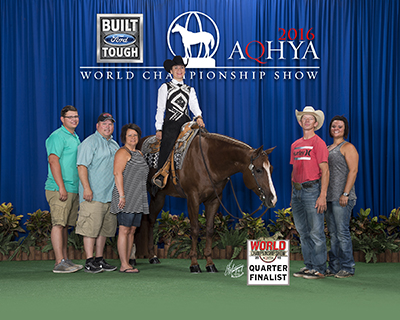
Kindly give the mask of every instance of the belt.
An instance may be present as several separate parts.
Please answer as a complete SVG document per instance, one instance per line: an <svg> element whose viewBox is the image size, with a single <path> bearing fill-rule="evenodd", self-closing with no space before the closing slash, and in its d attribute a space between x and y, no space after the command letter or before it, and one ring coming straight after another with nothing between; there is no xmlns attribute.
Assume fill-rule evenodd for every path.
<svg viewBox="0 0 400 320"><path fill-rule="evenodd" d="M303 188L310 188L314 186L312 185L319 183L320 181L320 179L316 179L318 180L308 181L303 183L299 183L293 182L294 188L297 190L301 190Z"/></svg>

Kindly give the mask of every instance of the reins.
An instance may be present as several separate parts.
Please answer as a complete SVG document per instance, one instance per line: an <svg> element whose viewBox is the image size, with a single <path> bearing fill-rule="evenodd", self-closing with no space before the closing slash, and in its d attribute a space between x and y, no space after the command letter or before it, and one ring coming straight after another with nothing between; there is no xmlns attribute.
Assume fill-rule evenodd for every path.
<svg viewBox="0 0 400 320"><path fill-rule="evenodd" d="M205 160L204 154L202 149L201 140L201 133L202 129L200 127L199 134L199 143L200 151L209 179L214 190L216 196L220 204L224 209L232 218L239 219L239 218L232 215L226 208L222 202L218 194L214 183L211 177L211 175ZM230 181L231 186L235 200L240 212L244 217L245 213L242 210L238 201L234 188L233 184L230 178L230 177L226 178ZM261 188L254 174L253 169L254 165L252 163L255 159L251 159L251 164L250 164L249 168L252 172L252 174L260 191L261 195L265 198L264 193ZM250 214L250 218L251 217L262 208L263 204L261 202L261 205L255 211ZM260 218L267 212L269 208L267 207L263 213L261 214L259 218Z"/></svg>

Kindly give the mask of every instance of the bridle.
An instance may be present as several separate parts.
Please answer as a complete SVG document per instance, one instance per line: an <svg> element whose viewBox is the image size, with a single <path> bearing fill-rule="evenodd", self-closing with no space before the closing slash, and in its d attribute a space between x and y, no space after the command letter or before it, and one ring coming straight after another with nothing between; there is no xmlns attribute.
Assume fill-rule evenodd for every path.
<svg viewBox="0 0 400 320"><path fill-rule="evenodd" d="M250 164L248 167L252 174L255 180L258 190L260 194L259 198L262 202L258 208L249 215L251 217L262 208L264 202L266 198L265 194L258 181L255 175L254 170L254 166L253 162L259 157L261 153L254 158L251 155ZM220 204L224 209L232 218L239 219L239 218L232 215L226 208L219 197L214 183L211 177L208 167L206 163L201 144L201 134L202 130L200 127L199 134L199 143L200 151L209 179L214 190L216 196ZM229 176L228 178L229 182L230 182L234 197L239 210L244 217L245 214L241 208L234 190L233 184ZM265 211L258 217L260 218L268 211L269 207L267 205Z"/></svg>

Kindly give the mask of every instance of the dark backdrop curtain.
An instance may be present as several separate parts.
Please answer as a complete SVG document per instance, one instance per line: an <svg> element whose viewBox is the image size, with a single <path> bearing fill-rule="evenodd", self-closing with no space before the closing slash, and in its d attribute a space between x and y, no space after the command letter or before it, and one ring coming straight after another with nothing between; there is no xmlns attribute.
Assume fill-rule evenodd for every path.
<svg viewBox="0 0 400 320"><path fill-rule="evenodd" d="M201 1L173 0L1 0L0 32L1 60L1 130L1 187L0 202L13 202L17 215L48 208L44 195L44 184L47 174L47 163L44 142L51 132L60 126L59 114L62 107L70 103L78 108L81 118L77 131L82 140L94 131L97 117L103 111L110 111L118 120L114 135L119 142L119 131L124 123L134 122L141 126L144 135L154 134L154 120L158 87L165 81L166 72L161 68L164 60L172 57L166 42L167 29L176 16L188 11L200 11L213 18L218 26L221 37L220 45L215 57L218 66L227 67L222 69L192 69L198 76L185 81L196 88L208 130L237 138L256 148L263 144L265 148L277 146L270 159L274 167L273 177L278 196L277 210L290 205L290 176L289 153L291 143L303 134L295 118L295 110L310 105L325 112L327 122L317 134L330 144L327 123L335 115L346 115L350 122L350 140L360 152L360 164L356 187L358 198L356 209L371 208L373 215L388 215L393 208L400 206L399 139L399 1L395 0L205 0ZM116 71L115 67L138 67L133 64L96 64L96 13L144 13L144 62L141 66L149 69L134 69L135 77L131 80L96 80L83 80L81 73L83 66L93 66L89 71ZM258 69L240 69L236 67L263 66L250 58L228 60L235 43L239 41L243 52L250 42L256 40L266 45L268 40L273 41L273 48L278 48L279 28L312 30L315 35L314 44L319 60L293 61L293 50L285 46L285 61L279 60L279 53L273 53L273 61L260 60L274 66L311 64L320 67L316 80L301 79L283 79L284 70L280 70L280 79L274 80L274 70ZM259 205L257 197L244 187L241 177L234 176L233 180L243 211L252 212ZM185 200L169 199L164 209L176 214L186 211ZM239 216L231 192L229 188L223 193L227 208ZM253 58L261 55L261 49L254 43L249 46ZM252 78L252 72L266 72L264 79ZM229 73L227 81L218 78L218 71ZM212 80L207 80L205 74L212 70L217 76ZM151 79L147 80L142 77L143 71L150 71ZM264 220L274 218L274 211L270 210ZM235 70L237 79L229 79L229 74ZM163 75L155 78L154 73Z"/></svg>

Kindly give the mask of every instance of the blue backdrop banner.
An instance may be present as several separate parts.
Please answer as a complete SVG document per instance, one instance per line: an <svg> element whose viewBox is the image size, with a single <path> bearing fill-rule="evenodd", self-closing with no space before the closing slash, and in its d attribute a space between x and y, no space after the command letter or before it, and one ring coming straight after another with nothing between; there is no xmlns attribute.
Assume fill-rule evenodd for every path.
<svg viewBox="0 0 400 320"><path fill-rule="evenodd" d="M394 0L155 0L1 0L0 18L1 72L1 187L0 202L13 202L17 215L48 208L44 193L44 184L47 174L47 161L44 141L60 124L60 109L69 104L76 106L82 119L76 131L82 140L94 132L97 116L104 111L111 112L116 120L115 136L118 142L121 126L132 121L141 127L144 135L154 134L157 92L160 85L170 79L163 68L163 61L176 55L190 57L185 82L196 89L207 130L237 138L255 148L263 145L265 149L276 146L270 158L274 167L273 178L278 197L277 209L290 206L291 187L290 144L303 134L295 118L295 109L301 110L308 105L324 111L327 123L334 115L346 115L350 124L349 139L359 151L360 163L356 186L358 199L356 208L372 208L372 215L388 215L393 208L400 206L399 140L399 73L399 1ZM243 210L250 213L259 205L258 197L244 187L241 176L232 178ZM186 212L185 199L169 199L164 208L175 214ZM224 201L231 212L239 215L230 188L224 191ZM326 122L318 134L329 144L328 126ZM264 219L275 218L271 209Z"/></svg>

